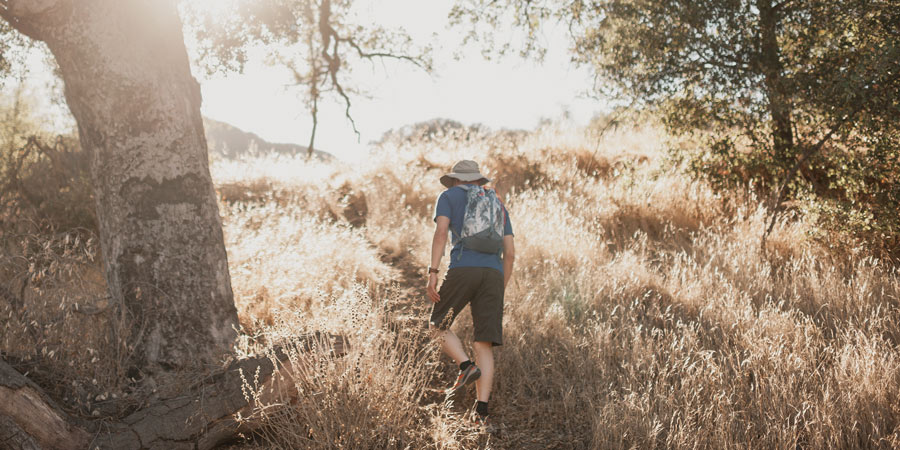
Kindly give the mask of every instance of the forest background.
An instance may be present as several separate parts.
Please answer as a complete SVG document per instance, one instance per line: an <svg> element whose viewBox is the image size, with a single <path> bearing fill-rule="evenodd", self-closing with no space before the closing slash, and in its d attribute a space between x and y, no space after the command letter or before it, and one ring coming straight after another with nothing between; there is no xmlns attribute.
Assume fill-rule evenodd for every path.
<svg viewBox="0 0 900 450"><path fill-rule="evenodd" d="M247 447L561 447L892 447L898 445L898 336L897 221L900 72L900 5L892 1L674 2L461 1L447 19L492 55L513 51L540 59L540 27L562 22L570 32L573 61L594 71L596 93L623 105L581 127L549 122L532 131L495 130L436 119L387 133L363 161L348 163L272 154L209 158L191 88L183 37L136 48L168 56L145 67L149 86L183 86L188 95L158 98L160 90L133 90L147 79L128 68L127 41L61 29L61 16L99 27L105 16L147 14L165 26L133 33L181 32L203 44L195 63L209 70L241 70L250 43L294 50L270 59L293 69L314 125L322 97L344 103L346 120L352 120L353 87L343 75L355 64L375 58L431 69L428 51L398 31L353 22L346 2L237 2L227 14L205 15L197 2L152 12L148 2L46 2L48 9L0 1L2 67L15 69L19 50L45 40L54 59L80 133L51 135L22 91L4 91L2 134L2 361L53 405L77 444L113 445L123 429L137 430L139 448L157 441L215 445L238 433ZM495 413L502 424L500 435L482 435L465 419L472 396L447 400L434 392L453 373L426 334L421 293L438 178L456 159L479 159L513 214L519 250L505 313L507 344L499 354ZM197 375L263 359L273 361L274 380L241 372L235 392L247 408L228 411L228 433L207 425L174 437L160 425L134 426L145 413L195 391ZM3 442L53 447L20 416L4 409ZM78 61L80 39L120 58ZM2 372L0 388L13 399L25 389L12 372ZM332 352L329 342L307 345L311 331L341 338L348 348ZM509 44L491 32L504 27L520 31L521 40ZM168 137L165 145L134 143L135 133ZM183 327L208 321L222 327L203 334ZM168 161L177 154L191 171L178 175ZM203 253L205 263L183 262L172 255ZM174 238L182 234L204 244L199 250ZM187 98L186 121L170 115ZM119 81L98 96L97 79ZM198 205L199 214L181 215L180 204ZM230 325L237 344L222 351ZM457 326L464 337L471 333L465 315ZM203 170L215 194L206 200ZM126 155L139 155L138 173Z"/></svg>

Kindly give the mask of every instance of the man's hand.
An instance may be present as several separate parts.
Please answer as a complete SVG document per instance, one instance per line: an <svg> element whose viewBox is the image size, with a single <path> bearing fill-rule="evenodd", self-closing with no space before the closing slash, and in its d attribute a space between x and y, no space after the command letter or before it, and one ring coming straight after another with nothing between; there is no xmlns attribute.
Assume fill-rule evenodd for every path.
<svg viewBox="0 0 900 450"><path fill-rule="evenodd" d="M428 278L427 289L426 287L428 298L434 303L436 303L441 299L436 289L437 281L438 278L436 273L430 273Z"/></svg>

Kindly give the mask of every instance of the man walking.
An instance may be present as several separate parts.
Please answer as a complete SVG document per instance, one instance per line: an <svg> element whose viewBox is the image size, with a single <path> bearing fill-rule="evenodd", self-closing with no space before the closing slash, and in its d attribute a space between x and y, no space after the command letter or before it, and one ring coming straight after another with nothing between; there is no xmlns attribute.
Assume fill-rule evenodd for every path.
<svg viewBox="0 0 900 450"><path fill-rule="evenodd" d="M502 322L504 291L513 271L514 247L512 227L506 210L493 191L482 186L491 181L480 173L476 161L463 160L454 165L451 172L441 177L440 181L447 189L440 195L436 204L434 220L436 224L431 253L431 264L428 270L427 296L434 303L429 325L441 339L443 351L459 365L460 372L455 383L447 392L452 394L473 381L476 385L477 399L475 421L490 431L488 404L492 386L494 370L493 346L502 345ZM449 328L466 304L470 304L474 328L474 343L475 363L470 360L460 340ZM448 230L453 236L449 268L439 292L437 291L438 269L448 240Z"/></svg>

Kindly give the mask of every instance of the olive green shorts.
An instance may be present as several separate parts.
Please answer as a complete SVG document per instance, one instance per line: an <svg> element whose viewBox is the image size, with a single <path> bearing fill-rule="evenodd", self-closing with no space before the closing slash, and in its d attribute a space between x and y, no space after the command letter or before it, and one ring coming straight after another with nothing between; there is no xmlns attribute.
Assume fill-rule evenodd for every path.
<svg viewBox="0 0 900 450"><path fill-rule="evenodd" d="M457 267L449 270L439 291L440 301L434 304L430 319L430 324L441 329L447 329L466 305L471 304L471 312L474 328L474 340L478 342L491 342L493 346L502 346L502 325L504 290L504 280L502 272L492 268L480 267Z"/></svg>

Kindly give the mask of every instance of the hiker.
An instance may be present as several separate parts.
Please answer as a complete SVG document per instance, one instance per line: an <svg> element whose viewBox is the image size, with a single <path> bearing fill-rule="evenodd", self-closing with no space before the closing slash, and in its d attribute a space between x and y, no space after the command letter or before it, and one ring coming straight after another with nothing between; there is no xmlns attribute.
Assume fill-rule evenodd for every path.
<svg viewBox="0 0 900 450"><path fill-rule="evenodd" d="M494 429L489 420L488 403L492 386L494 370L493 346L502 345L502 322L504 291L513 271L514 253L513 233L507 211L493 189L482 188L490 180L480 174L477 162L464 160L454 165L451 172L440 178L441 184L448 188L438 198L435 209L435 231L432 244L431 263L428 269L427 298L434 303L429 325L441 340L442 350L459 365L459 374L454 385L447 390L448 395L471 383L475 381L477 397L475 423L489 430ZM471 312L474 328L474 364L469 358L459 338L449 328L456 317L467 304L471 304ZM438 269L448 240L448 230L452 233L452 246L448 270L439 291L437 291Z"/></svg>

